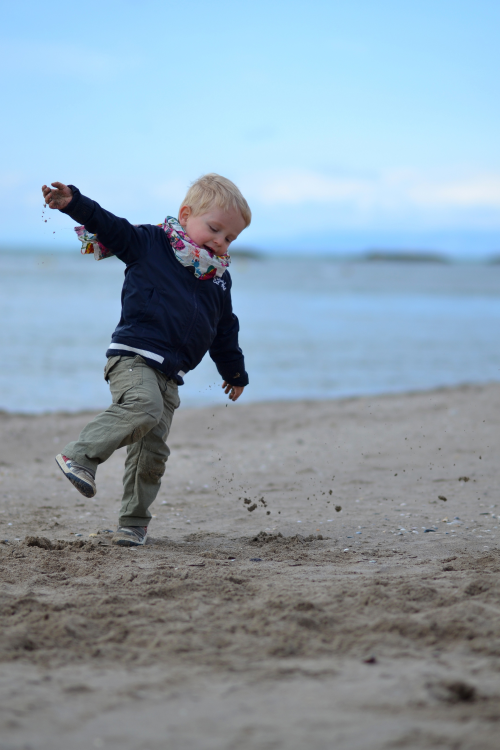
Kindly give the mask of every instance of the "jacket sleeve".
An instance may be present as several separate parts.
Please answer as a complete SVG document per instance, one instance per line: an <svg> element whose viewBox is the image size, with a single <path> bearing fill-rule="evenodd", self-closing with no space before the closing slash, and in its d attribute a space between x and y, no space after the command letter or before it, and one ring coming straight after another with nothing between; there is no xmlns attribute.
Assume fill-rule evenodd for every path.
<svg viewBox="0 0 500 750"><path fill-rule="evenodd" d="M77 222L85 226L87 230L98 235L99 241L125 263L129 264L135 261L145 252L150 241L150 235L145 228L132 226L126 219L120 218L105 210L96 202L85 196L73 185L69 185L73 193L73 198L67 206L60 211L68 215Z"/></svg>
<svg viewBox="0 0 500 750"><path fill-rule="evenodd" d="M243 353L238 343L239 322L232 310L230 289L227 290L223 313L218 325L216 336L209 350L210 356L215 363L219 373L226 382L234 386L246 386L249 382L248 374L246 373Z"/></svg>

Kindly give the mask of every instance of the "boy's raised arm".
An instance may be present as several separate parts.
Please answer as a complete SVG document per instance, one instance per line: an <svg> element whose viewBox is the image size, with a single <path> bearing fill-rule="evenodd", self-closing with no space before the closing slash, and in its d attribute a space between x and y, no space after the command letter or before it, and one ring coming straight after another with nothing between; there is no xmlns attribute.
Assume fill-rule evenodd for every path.
<svg viewBox="0 0 500 750"><path fill-rule="evenodd" d="M96 202L85 196L74 185L66 185L60 182L53 182L50 187L44 184L42 190L46 204L49 208L59 210L86 227L91 232L97 234L100 242L127 264L133 262L140 254L144 252L149 244L150 238L148 233L133 225L125 219L116 216L110 212L105 210Z"/></svg>

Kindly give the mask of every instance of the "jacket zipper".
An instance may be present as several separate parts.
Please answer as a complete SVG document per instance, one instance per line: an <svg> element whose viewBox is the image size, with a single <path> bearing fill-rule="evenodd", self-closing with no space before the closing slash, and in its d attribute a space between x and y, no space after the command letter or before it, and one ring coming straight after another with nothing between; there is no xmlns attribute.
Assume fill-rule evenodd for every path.
<svg viewBox="0 0 500 750"><path fill-rule="evenodd" d="M176 352L177 366L179 365L179 354L182 349L189 338L193 328L197 315L198 304L197 303L197 285L195 284L193 291L194 312L193 313L192 319L186 334L178 348Z"/></svg>

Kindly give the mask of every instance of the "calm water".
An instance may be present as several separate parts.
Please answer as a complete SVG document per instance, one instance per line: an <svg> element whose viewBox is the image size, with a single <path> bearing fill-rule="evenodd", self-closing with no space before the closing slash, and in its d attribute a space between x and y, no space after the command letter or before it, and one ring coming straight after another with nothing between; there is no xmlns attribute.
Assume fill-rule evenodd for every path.
<svg viewBox="0 0 500 750"><path fill-rule="evenodd" d="M402 391L463 383L500 381L500 266L390 263L349 263L330 260L236 260L233 265L233 302L241 324L240 341L246 357L251 383L244 400L315 398ZM0 254L0 348L4 355L0 375L0 408L11 411L35 412L105 407L109 403L108 389L102 377L106 349L119 316L119 301L124 267L116 258L97 262L76 252L72 255ZM219 377L208 355L196 371L189 373L180 395L186 407L222 401Z"/></svg>

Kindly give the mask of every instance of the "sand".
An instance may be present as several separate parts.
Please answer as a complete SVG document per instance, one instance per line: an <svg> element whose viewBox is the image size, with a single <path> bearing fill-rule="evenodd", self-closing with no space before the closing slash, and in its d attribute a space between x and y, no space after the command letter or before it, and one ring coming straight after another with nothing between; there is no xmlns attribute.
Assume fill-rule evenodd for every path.
<svg viewBox="0 0 500 750"><path fill-rule="evenodd" d="M98 496L87 501L66 482L52 458L92 415L0 415L0 539L0 623L0 750L85 750L92 748L199 750L376 750L384 748L451 748L458 750L498 748L500 709L500 611L499 494L500 383L402 395L329 401L256 404L179 411L169 440L172 453L157 502L146 548L111 548L106 530L114 528L118 514L123 454L120 450L98 471Z"/></svg>

